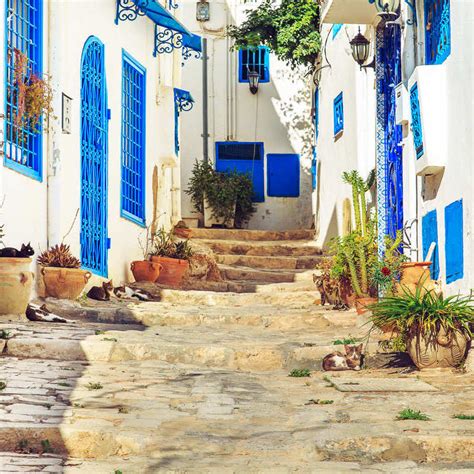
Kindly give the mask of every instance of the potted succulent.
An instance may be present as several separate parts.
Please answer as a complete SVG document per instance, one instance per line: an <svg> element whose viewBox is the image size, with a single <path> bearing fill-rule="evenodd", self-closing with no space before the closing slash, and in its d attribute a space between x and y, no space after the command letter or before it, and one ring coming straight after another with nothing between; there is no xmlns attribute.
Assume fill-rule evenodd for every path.
<svg viewBox="0 0 474 474"><path fill-rule="evenodd" d="M188 240L177 241L171 232L168 232L162 227L155 235L153 239L153 247L151 253L151 261L161 265L162 269L156 282L168 286L181 288L184 277L189 268L189 260L193 253Z"/></svg>
<svg viewBox="0 0 474 474"><path fill-rule="evenodd" d="M63 299L77 299L83 291L91 276L90 272L81 269L81 261L72 254L68 245L62 243L52 247L41 254L37 259L38 263L41 267L41 272L43 279L47 296Z"/></svg>
<svg viewBox="0 0 474 474"><path fill-rule="evenodd" d="M0 252L0 315L14 314L19 315L25 313L30 298L34 274L30 271L31 257L35 253L29 244L22 246L21 250L17 250L12 248L3 248ZM0 243L4 236L3 225L0 228Z"/></svg>
<svg viewBox="0 0 474 474"><path fill-rule="evenodd" d="M252 201L253 193L253 184L250 176L233 171L224 173L216 171L208 161L196 161L186 193L191 196L191 200L196 210L204 215L204 227L210 227L217 225L226 227L243 226L255 211L255 207Z"/></svg>
<svg viewBox="0 0 474 474"><path fill-rule="evenodd" d="M372 313L369 317L370 321L377 327L392 325L404 339L408 352L414 363L418 368L449 367L459 366L463 361L466 355L468 342L473 336L472 331L474 320L474 295L464 296L456 295L447 297L437 294L432 290L427 290L420 282L414 292L402 286L400 294L385 297L369 308Z"/></svg>

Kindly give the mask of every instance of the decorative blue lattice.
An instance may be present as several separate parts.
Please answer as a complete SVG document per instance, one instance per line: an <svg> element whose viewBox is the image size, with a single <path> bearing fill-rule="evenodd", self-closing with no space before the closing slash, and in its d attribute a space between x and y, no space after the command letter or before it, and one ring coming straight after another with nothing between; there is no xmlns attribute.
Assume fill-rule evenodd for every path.
<svg viewBox="0 0 474 474"><path fill-rule="evenodd" d="M189 92L181 89L176 88L174 89L175 111L175 152L178 157L180 148L179 131L179 116L181 112L188 111L192 109L194 104L194 100Z"/></svg>
<svg viewBox="0 0 474 474"><path fill-rule="evenodd" d="M182 50L182 54L183 60L187 60L191 58L197 59L201 59L202 57L202 52L200 51L196 51L191 48L187 46L184 46Z"/></svg>
<svg viewBox="0 0 474 474"><path fill-rule="evenodd" d="M116 0L116 15L115 22L117 25L119 21L134 21L137 17L146 15L147 10L148 2L154 0L143 0L139 2L135 2L132 0Z"/></svg>
<svg viewBox="0 0 474 474"><path fill-rule="evenodd" d="M418 160L424 153L423 138L420 106L419 102L418 89L417 83L415 83L410 90L410 99L412 122L412 131L413 135L416 154Z"/></svg>
<svg viewBox="0 0 474 474"><path fill-rule="evenodd" d="M239 82L245 83L249 81L248 74L251 71L255 71L259 73L259 83L268 83L270 79L270 51L268 47L264 46L260 46L257 48L248 48L239 50Z"/></svg>
<svg viewBox="0 0 474 474"><path fill-rule="evenodd" d="M43 31L43 0L6 0L5 29L6 44L5 73L6 84L5 103L6 116L5 137L5 166L20 172L42 182L42 146L43 142L42 133L43 129L42 120L36 125L31 124L22 117L25 105L20 91L21 81L28 83L36 77L42 77ZM19 64L23 56L27 57L26 75L15 73L15 66Z"/></svg>
<svg viewBox="0 0 474 474"><path fill-rule="evenodd" d="M107 276L107 251L108 247L107 226L107 186L108 122L107 96L104 57L104 45L97 37L90 37L86 42L83 50L81 62L81 116L80 120L81 168L81 259L83 267L101 276Z"/></svg>
<svg viewBox="0 0 474 474"><path fill-rule="evenodd" d="M168 0L168 5L170 9L176 9L180 6L179 5L176 0Z"/></svg>
<svg viewBox="0 0 474 474"><path fill-rule="evenodd" d="M451 50L450 15L450 0L425 0L425 46L426 64L442 64L450 54Z"/></svg>
<svg viewBox="0 0 474 474"><path fill-rule="evenodd" d="M344 115L343 96L342 92L334 99L333 108L334 132L334 136L338 136L342 132L344 128Z"/></svg>
<svg viewBox="0 0 474 474"><path fill-rule="evenodd" d="M146 69L123 50L122 63L122 144L121 157L122 161L121 176L121 216L141 225L145 225L145 169L146 151L145 147L146 125Z"/></svg>
<svg viewBox="0 0 474 474"><path fill-rule="evenodd" d="M168 53L172 53L174 49L178 49L183 47L183 33L173 30L169 28L161 28L155 23L155 42L153 55L155 56L158 54Z"/></svg>

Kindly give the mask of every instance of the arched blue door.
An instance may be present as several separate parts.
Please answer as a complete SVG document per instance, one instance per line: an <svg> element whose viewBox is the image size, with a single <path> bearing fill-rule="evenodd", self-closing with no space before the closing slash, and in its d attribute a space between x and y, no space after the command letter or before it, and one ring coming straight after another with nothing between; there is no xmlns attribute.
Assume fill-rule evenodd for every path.
<svg viewBox="0 0 474 474"><path fill-rule="evenodd" d="M108 247L107 220L108 128L108 119L106 81L104 59L104 45L97 37L90 37L85 43L82 55L81 66L81 210L81 259L83 267L101 276L107 276L107 251Z"/></svg>

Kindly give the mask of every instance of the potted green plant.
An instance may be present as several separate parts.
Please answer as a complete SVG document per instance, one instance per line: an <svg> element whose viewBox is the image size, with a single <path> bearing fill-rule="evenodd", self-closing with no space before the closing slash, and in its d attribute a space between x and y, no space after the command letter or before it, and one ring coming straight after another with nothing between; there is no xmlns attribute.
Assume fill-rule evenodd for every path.
<svg viewBox="0 0 474 474"><path fill-rule="evenodd" d="M168 232L162 227L153 237L153 247L151 251L151 261L161 265L162 268L156 282L168 286L181 288L184 277L189 268L189 260L193 254L193 252L188 240L176 240L172 232Z"/></svg>
<svg viewBox="0 0 474 474"><path fill-rule="evenodd" d="M233 171L224 173L216 171L208 161L196 161L193 170L186 193L191 196L191 200L196 210L204 215L204 227L210 227L217 225L228 227L240 227L246 223L255 211L255 207L252 201L253 193L253 184L250 176Z"/></svg>
<svg viewBox="0 0 474 474"><path fill-rule="evenodd" d="M47 296L63 299L74 299L78 298L84 289L91 276L90 272L81 269L81 261L72 254L69 246L62 243L52 247L41 254L37 259L38 263L41 267L41 272L43 279Z"/></svg>
<svg viewBox="0 0 474 474"><path fill-rule="evenodd" d="M6 315L13 314L17 315L24 314L30 299L34 274L30 271L30 267L32 260L30 257L35 253L29 244L23 245L20 251L12 248L5 248L0 251L0 315ZM3 244L2 240L4 236L4 225L0 226L0 242Z"/></svg>
<svg viewBox="0 0 474 474"><path fill-rule="evenodd" d="M402 286L400 294L385 297L369 307L371 311L370 320L375 327L392 326L396 327L398 333L404 338L408 352L414 363L418 368L441 367L456 367L462 363L466 355L468 342L472 337L472 326L474 322L474 295L464 296L456 295L447 297L437 294L432 290L426 291L420 282L414 292Z"/></svg>

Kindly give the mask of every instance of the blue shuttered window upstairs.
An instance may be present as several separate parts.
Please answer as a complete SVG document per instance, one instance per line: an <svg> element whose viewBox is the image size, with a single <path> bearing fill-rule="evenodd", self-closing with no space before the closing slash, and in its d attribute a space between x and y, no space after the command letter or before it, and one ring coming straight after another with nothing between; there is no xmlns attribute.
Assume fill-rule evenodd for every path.
<svg viewBox="0 0 474 474"><path fill-rule="evenodd" d="M343 96L342 92L334 99L333 110L334 132L334 136L337 137L343 132L344 126L344 115Z"/></svg>
<svg viewBox="0 0 474 474"><path fill-rule="evenodd" d="M122 165L121 180L121 216L141 225L145 225L145 159L146 155L145 145L146 123L146 70L127 53L123 50L122 59L122 142L121 161Z"/></svg>
<svg viewBox="0 0 474 474"><path fill-rule="evenodd" d="M5 0L5 16L6 20L5 29L6 42L5 75L6 85L5 102L6 116L5 139L5 165L8 167L40 181L42 180L42 120L35 126L28 123L21 119L24 102L19 91L20 81L29 82L36 77L42 77L43 31L43 0ZM21 69L19 64L25 56L27 60L25 74L17 72Z"/></svg>
<svg viewBox="0 0 474 474"><path fill-rule="evenodd" d="M251 48L239 50L239 82L248 82L248 71L257 71L260 77L259 80L260 83L267 83L270 79L269 61L270 53L268 47L260 46L257 48Z"/></svg>

